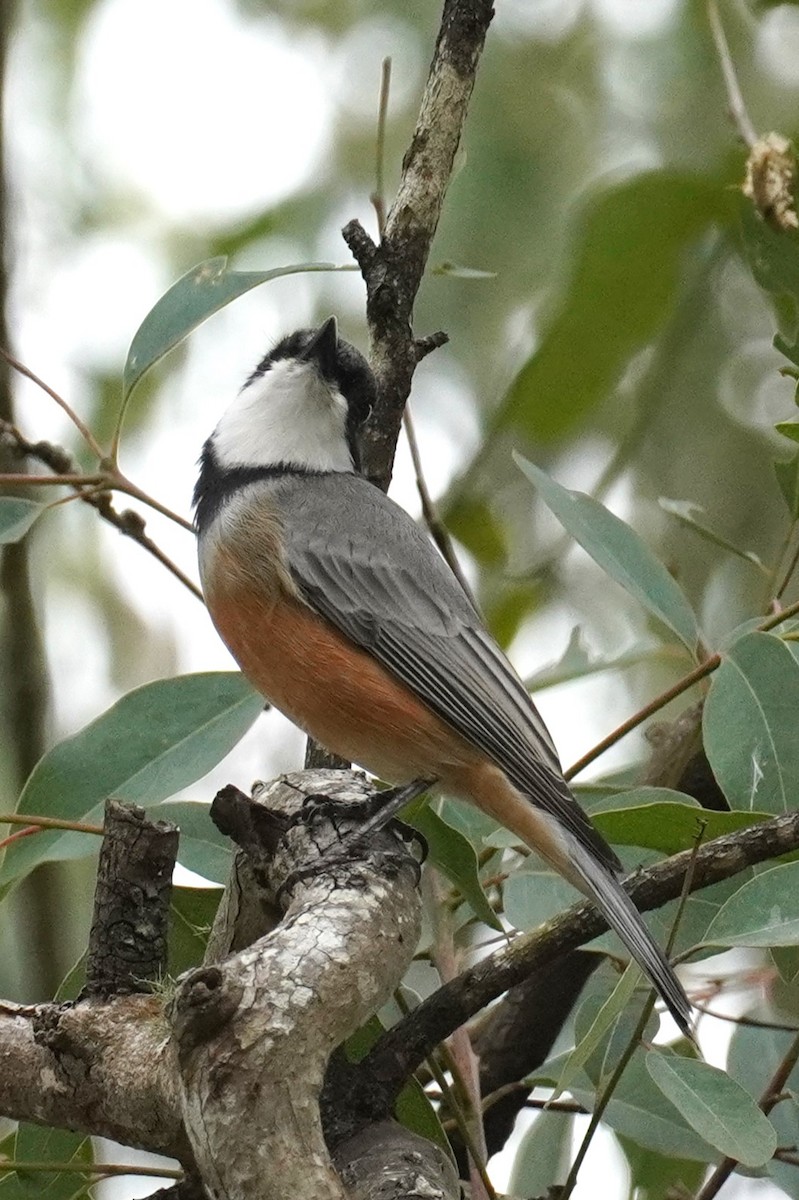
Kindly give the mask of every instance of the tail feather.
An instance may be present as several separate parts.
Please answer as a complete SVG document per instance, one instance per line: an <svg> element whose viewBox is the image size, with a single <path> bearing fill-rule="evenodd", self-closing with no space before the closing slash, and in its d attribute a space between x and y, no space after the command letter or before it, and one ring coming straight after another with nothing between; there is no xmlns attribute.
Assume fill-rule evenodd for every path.
<svg viewBox="0 0 799 1200"><path fill-rule="evenodd" d="M570 865L576 877L574 881L592 899L633 957L652 982L682 1032L692 1038L690 1002L666 957L649 932L638 910L617 879L608 871L599 865L575 839L569 837Z"/></svg>

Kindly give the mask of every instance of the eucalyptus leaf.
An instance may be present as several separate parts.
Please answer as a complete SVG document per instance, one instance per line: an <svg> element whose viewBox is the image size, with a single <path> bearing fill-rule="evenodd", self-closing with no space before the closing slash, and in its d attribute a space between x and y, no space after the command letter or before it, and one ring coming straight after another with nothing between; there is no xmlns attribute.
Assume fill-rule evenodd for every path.
<svg viewBox="0 0 799 1200"><path fill-rule="evenodd" d="M704 1062L680 1057L653 1049L646 1054L646 1067L654 1082L700 1136L723 1154L751 1167L762 1166L770 1160L777 1146L777 1136L774 1127L748 1093L726 1073Z"/></svg>
<svg viewBox="0 0 799 1200"><path fill-rule="evenodd" d="M156 804L204 776L232 749L263 710L263 699L238 672L214 672L160 680L130 692L84 729L52 748L35 767L22 792L16 811L73 821L102 823L105 799L112 797L145 805ZM28 872L43 861L89 854L96 849L96 840L83 834L46 831L9 845L0 872L0 882L6 882Z"/></svg>
<svg viewBox="0 0 799 1200"><path fill-rule="evenodd" d="M160 805L153 815L176 824L180 831L178 859L183 866L208 880L222 885L227 881L232 859L231 840L220 833L211 818L209 804L186 801L167 801Z"/></svg>
<svg viewBox="0 0 799 1200"><path fill-rule="evenodd" d="M193 967L201 965L210 932L222 894L222 888L173 887L171 898L168 967L169 977L174 978Z"/></svg>
<svg viewBox="0 0 799 1200"><path fill-rule="evenodd" d="M204 261L192 268L164 293L141 323L131 342L123 373L123 408L117 424L121 427L125 405L137 383L150 368L209 317L234 300L260 284L288 275L311 272L354 271L356 266L317 262L294 264L256 272L233 271L228 268L226 257L221 256Z"/></svg>
<svg viewBox="0 0 799 1200"><path fill-rule="evenodd" d="M64 1163L80 1163L88 1168L95 1162L91 1139L82 1134L60 1129L50 1129L23 1122L18 1127L11 1156L17 1161ZM16 1172L0 1175L0 1195L3 1200L75 1200L88 1194L90 1178L74 1172L31 1172L27 1174L21 1169Z"/></svg>
<svg viewBox="0 0 799 1200"><path fill-rule="evenodd" d="M777 482L784 499L790 515L794 519L799 518L799 451L787 460L775 461L773 465Z"/></svg>
<svg viewBox="0 0 799 1200"><path fill-rule="evenodd" d="M799 861L776 865L759 872L735 892L722 906L708 928L705 937L706 942L713 945L763 947L791 946L799 944Z"/></svg>
<svg viewBox="0 0 799 1200"><path fill-rule="evenodd" d="M661 508L699 536L765 571L763 563L754 552L737 546L697 518L699 514L704 515L704 511L701 506L691 501L682 501L660 497L658 502Z"/></svg>
<svg viewBox="0 0 799 1200"><path fill-rule="evenodd" d="M683 803L659 802L603 810L592 814L592 821L611 844L645 847L669 855L693 848L700 834L703 842L751 826L769 818L771 814L765 812L717 811L704 809L685 796Z"/></svg>
<svg viewBox="0 0 799 1200"><path fill-rule="evenodd" d="M690 605L674 579L633 530L596 500L584 494L564 488L542 470L515 452L515 462L536 488L541 497L569 534L573 536L603 570L673 631L693 653L700 638L697 623Z"/></svg>
<svg viewBox="0 0 799 1200"><path fill-rule="evenodd" d="M635 962L630 962L611 993L599 1010L587 1031L579 1040L567 1058L552 1095L553 1100L568 1089L580 1070L603 1042L621 1015L628 1007L643 975Z"/></svg>
<svg viewBox="0 0 799 1200"><path fill-rule="evenodd" d="M587 189L584 203L576 210L568 260L571 271L532 355L516 376L492 423L494 429L521 431L539 444L553 441L579 426L584 417L614 389L633 356L652 343L672 315L687 256L705 231L730 225L730 208L717 182L694 173L660 169L638 173L609 187ZM545 400L556 395L557 404Z"/></svg>
<svg viewBox="0 0 799 1200"><path fill-rule="evenodd" d="M779 814L794 809L799 801L799 739L796 735L799 706L799 663L783 641L773 634L756 632L742 636L731 645L713 676L703 715L704 743L712 770L732 809Z"/></svg>
<svg viewBox="0 0 799 1200"><path fill-rule="evenodd" d="M799 422L789 421L791 422L782 422L776 423L774 427L776 431L791 441L795 443L799 442Z"/></svg>
<svg viewBox="0 0 799 1200"><path fill-rule="evenodd" d="M744 250L755 279L777 301L788 298L791 316L786 320L778 308L778 314L783 316L781 331L775 336L774 344L795 366L799 366L799 341L797 337L797 318L799 314L799 240L795 234L774 229L755 212L752 204L742 198L739 205Z"/></svg>
<svg viewBox="0 0 799 1200"><path fill-rule="evenodd" d="M568 1172L574 1119L570 1114L556 1111L543 1111L536 1116L532 1124L524 1133L514 1156L508 1195L530 1197L549 1196L557 1185L563 1183Z"/></svg>
<svg viewBox="0 0 799 1200"><path fill-rule="evenodd" d="M403 818L427 840L431 859L442 871L461 893L479 919L495 930L502 931L502 923L491 907L480 882L477 857L471 842L459 831L446 822L426 802L407 813L403 813Z"/></svg>
<svg viewBox="0 0 799 1200"><path fill-rule="evenodd" d="M636 1053L628 1063L604 1113L603 1122L616 1132L627 1136L640 1146L668 1156L677 1156L682 1159L707 1163L717 1158L717 1151L700 1136L655 1085L644 1064L644 1055ZM577 1075L569 1089L575 1100L591 1111L594 1107L601 1074L605 1066L604 1057L598 1056ZM533 1081L554 1083L560 1074L565 1056L560 1054L532 1074Z"/></svg>
<svg viewBox="0 0 799 1200"><path fill-rule="evenodd" d="M46 510L47 506L38 502L18 497L0 497L0 544L6 544L18 542L28 531L40 515Z"/></svg>

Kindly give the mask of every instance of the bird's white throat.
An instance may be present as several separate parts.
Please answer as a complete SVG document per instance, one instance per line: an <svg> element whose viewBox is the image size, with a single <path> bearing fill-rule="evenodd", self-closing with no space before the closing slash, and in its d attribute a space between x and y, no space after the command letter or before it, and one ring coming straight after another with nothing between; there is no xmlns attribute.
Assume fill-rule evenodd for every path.
<svg viewBox="0 0 799 1200"><path fill-rule="evenodd" d="M353 464L347 438L347 402L338 389L323 378L314 364L291 359L277 360L265 373L252 379L241 391L222 416L212 436L212 442L217 462L223 468L246 466L267 467L280 464L289 464L313 471L353 471Z"/></svg>

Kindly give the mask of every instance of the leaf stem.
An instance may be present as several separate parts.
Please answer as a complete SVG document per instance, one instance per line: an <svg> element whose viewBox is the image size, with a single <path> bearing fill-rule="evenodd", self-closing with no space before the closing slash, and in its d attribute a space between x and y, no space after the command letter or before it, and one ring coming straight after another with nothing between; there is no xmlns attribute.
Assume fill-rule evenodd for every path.
<svg viewBox="0 0 799 1200"><path fill-rule="evenodd" d="M392 57L385 57L382 62L376 140L375 188L370 198L376 214L379 237L382 241L386 223L386 213L384 183L385 138L392 66Z"/></svg>
<svg viewBox="0 0 799 1200"><path fill-rule="evenodd" d="M707 0L708 20L723 76L730 113L742 139L751 150L758 139L756 131L747 111L726 37L715 0Z"/></svg>
<svg viewBox="0 0 799 1200"><path fill-rule="evenodd" d="M103 452L91 431L65 400L30 369L14 357L4 348L0 346L0 355L12 369L29 379L52 399L66 414L78 430L88 446L98 459L103 459Z"/></svg>
<svg viewBox="0 0 799 1200"><path fill-rule="evenodd" d="M59 818L54 818L18 813L0 813L0 825L5 824L21 825L35 827L43 829L56 829L79 832L100 836L104 835L104 826L91 824L85 822L71 821Z"/></svg>
<svg viewBox="0 0 799 1200"><path fill-rule="evenodd" d="M695 669L683 677L634 714L598 743L567 770L563 773L566 780L570 780L601 755L644 721L718 668L722 660L722 654L714 653ZM757 632L769 632L783 622L799 615L799 600L764 620L757 628Z"/></svg>
<svg viewBox="0 0 799 1200"><path fill-rule="evenodd" d="M409 405L407 402L403 414L403 424L411 455L418 494L421 500L423 517L430 533L439 550L470 601L477 607L474 597L462 571L449 534L435 506L426 483L413 421Z"/></svg>
<svg viewBox="0 0 799 1200"><path fill-rule="evenodd" d="M169 1167L153 1167L131 1164L104 1164L94 1163L11 1160L1 1160L0 1165L0 1172L41 1173L62 1173L85 1174L108 1177L129 1175L180 1180L185 1176L183 1170Z"/></svg>

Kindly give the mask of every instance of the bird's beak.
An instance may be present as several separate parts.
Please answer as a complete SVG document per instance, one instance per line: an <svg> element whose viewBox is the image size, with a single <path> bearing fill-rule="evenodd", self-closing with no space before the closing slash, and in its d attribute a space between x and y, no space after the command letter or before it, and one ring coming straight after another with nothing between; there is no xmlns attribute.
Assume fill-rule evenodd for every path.
<svg viewBox="0 0 799 1200"><path fill-rule="evenodd" d="M334 377L337 360L337 343L338 339L336 318L332 315L319 328L301 356L304 360L316 362L323 376L330 378Z"/></svg>

